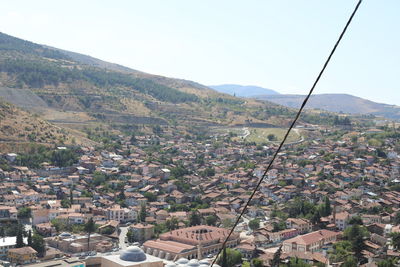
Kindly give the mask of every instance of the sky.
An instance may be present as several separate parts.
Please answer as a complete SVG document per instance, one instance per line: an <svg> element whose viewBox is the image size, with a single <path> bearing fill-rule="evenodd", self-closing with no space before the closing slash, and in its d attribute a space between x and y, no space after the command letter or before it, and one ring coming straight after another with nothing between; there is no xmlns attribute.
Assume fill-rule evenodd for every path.
<svg viewBox="0 0 400 267"><path fill-rule="evenodd" d="M111 1L99 0L76 1L15 0L2 2L0 12L0 32L38 43L85 54L145 72L195 81L209 86L228 83L259 86L290 94L306 94L311 86L346 22L356 4L356 0L197 0L115 0ZM314 93L346 93L383 103L400 105L400 36L399 32L400 22L400 0L364 0L364 1Z"/></svg>

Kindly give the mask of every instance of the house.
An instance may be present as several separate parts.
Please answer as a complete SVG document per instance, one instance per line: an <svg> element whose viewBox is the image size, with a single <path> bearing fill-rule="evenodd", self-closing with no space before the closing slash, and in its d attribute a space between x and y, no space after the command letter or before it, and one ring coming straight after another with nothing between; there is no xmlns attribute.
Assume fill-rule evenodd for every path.
<svg viewBox="0 0 400 267"><path fill-rule="evenodd" d="M7 160L12 163L13 162L14 162L18 155L15 153L7 153L5 156L6 160Z"/></svg>
<svg viewBox="0 0 400 267"><path fill-rule="evenodd" d="M301 252L315 252L320 250L324 246L333 242L337 240L339 233L323 229L321 230L298 236L284 241L283 244L283 251L286 252L298 251Z"/></svg>
<svg viewBox="0 0 400 267"><path fill-rule="evenodd" d="M310 232L312 229L312 225L310 221L306 219L296 218L288 218L286 221L286 228L289 229L293 228L296 229L302 234Z"/></svg>
<svg viewBox="0 0 400 267"><path fill-rule="evenodd" d="M28 246L26 247L17 248L9 249L8 252L8 259L11 263L16 264L28 264L36 261L37 255L37 251L32 248L33 247Z"/></svg>
<svg viewBox="0 0 400 267"><path fill-rule="evenodd" d="M120 205L115 205L112 207L107 209L106 212L106 216L108 220L112 220L121 221L124 219L124 209L119 206Z"/></svg>
<svg viewBox="0 0 400 267"><path fill-rule="evenodd" d="M88 247L88 235L82 235L74 236L68 233L63 233L58 236L50 237L45 238L46 243L50 246L58 249L64 252L69 253L79 253L87 251L93 251L93 250L101 252L109 251L114 247L112 239L102 235L95 233L90 236L90 242Z"/></svg>
<svg viewBox="0 0 400 267"><path fill-rule="evenodd" d="M330 223L334 223L337 229L342 230L343 230L348 227L348 223L351 217L349 213L345 211L337 213L329 218L330 219Z"/></svg>
<svg viewBox="0 0 400 267"><path fill-rule="evenodd" d="M154 234L154 225L149 225L151 224L145 225L144 225L140 223L139 224L135 224L130 226L129 228L133 231L133 237L135 241L139 242L143 242L148 240L152 238Z"/></svg>
<svg viewBox="0 0 400 267"><path fill-rule="evenodd" d="M39 223L41 224L36 224L35 227L36 231L43 236L52 236L56 231L55 227L50 223Z"/></svg>
<svg viewBox="0 0 400 267"><path fill-rule="evenodd" d="M18 214L16 207L10 206L0 206L0 220L17 220L17 212Z"/></svg>
<svg viewBox="0 0 400 267"><path fill-rule="evenodd" d="M118 205L114 205L114 206L109 208L105 210L105 214L108 220L114 220L120 222L132 221L136 220L137 214L135 210L126 208L122 208Z"/></svg>
<svg viewBox="0 0 400 267"><path fill-rule="evenodd" d="M6 237L0 238L0 258L4 258L7 257L9 248L10 249L15 248L16 244L16 236L11 236L13 237ZM24 238L24 243L27 243L27 238Z"/></svg>

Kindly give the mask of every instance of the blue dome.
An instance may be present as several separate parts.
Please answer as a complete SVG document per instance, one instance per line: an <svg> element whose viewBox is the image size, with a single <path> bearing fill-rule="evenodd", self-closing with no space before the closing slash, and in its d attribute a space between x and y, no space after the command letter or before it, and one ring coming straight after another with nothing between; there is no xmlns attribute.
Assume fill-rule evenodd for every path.
<svg viewBox="0 0 400 267"><path fill-rule="evenodd" d="M128 261L136 262L145 261L146 259L146 255L143 251L143 250L136 246L130 246L125 250L121 252L120 257L121 260Z"/></svg>
<svg viewBox="0 0 400 267"><path fill-rule="evenodd" d="M196 259L191 259L187 264L187 266L194 267L198 267L200 265L198 260Z"/></svg>
<svg viewBox="0 0 400 267"><path fill-rule="evenodd" d="M175 262L178 264L186 264L190 261L189 260L185 258L181 258L177 261Z"/></svg>

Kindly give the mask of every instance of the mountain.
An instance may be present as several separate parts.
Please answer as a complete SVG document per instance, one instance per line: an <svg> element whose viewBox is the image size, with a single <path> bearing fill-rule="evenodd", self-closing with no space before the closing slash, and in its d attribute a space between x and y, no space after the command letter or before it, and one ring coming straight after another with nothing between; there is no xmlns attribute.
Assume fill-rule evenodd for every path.
<svg viewBox="0 0 400 267"><path fill-rule="evenodd" d="M247 86L232 84L224 84L222 85L214 85L208 86L211 88L219 92L237 96L240 97L250 97L258 95L278 95L279 93L273 90L256 86Z"/></svg>
<svg viewBox="0 0 400 267"><path fill-rule="evenodd" d="M137 131L147 131L157 125L172 127L176 133L185 133L197 126L206 129L213 126L238 126L252 123L256 125L262 124L283 127L289 123L288 116L293 115L293 110L272 103L253 99L243 99L218 92L208 87L195 82L146 73L116 64L103 61L90 56L33 43L0 32L0 96L3 100L29 112L34 112L47 121L60 127L87 132L96 128L102 135L106 130L130 133Z"/></svg>
<svg viewBox="0 0 400 267"><path fill-rule="evenodd" d="M394 119L400 119L400 107L395 105L391 105L378 103L348 94L318 94L312 96L307 104L307 108L318 109L334 112L340 112L352 114L362 114L366 115L369 114ZM282 94L280 95L265 95L253 96L257 99L270 101L287 107L295 108L299 108L305 97L304 95L286 95Z"/></svg>

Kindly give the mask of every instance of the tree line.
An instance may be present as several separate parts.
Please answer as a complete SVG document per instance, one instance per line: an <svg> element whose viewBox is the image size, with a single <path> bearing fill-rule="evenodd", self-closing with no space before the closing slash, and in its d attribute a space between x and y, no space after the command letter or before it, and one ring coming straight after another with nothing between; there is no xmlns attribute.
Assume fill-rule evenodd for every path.
<svg viewBox="0 0 400 267"><path fill-rule="evenodd" d="M0 72L4 72L16 75L17 81L17 87L22 87L24 83L28 86L36 88L42 88L46 85L50 85L57 86L61 83L69 83L75 81L87 81L99 87L103 87L109 88L113 86L123 86L131 88L142 93L148 94L159 100L175 103L188 102L194 102L198 101L198 97L194 95L177 90L155 82L149 79L141 78L136 78L128 74L111 71L90 67L79 69L76 67L66 67L56 63L37 60L11 59L6 59L0 63Z"/></svg>

